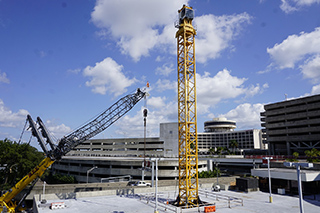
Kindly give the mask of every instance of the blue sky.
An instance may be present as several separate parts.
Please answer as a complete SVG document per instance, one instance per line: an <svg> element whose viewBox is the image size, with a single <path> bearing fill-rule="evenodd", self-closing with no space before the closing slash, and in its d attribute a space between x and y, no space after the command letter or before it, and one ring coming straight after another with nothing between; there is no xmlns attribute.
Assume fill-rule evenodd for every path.
<svg viewBox="0 0 320 213"><path fill-rule="evenodd" d="M188 1L182 0L119 0L115 1L75 0L35 0L31 1L17 0L0 0L0 139L18 140L22 131L27 113L35 119L39 115L55 137L59 138L73 130L110 106L121 97L135 91L138 87L143 88L148 80L150 84L148 102L142 101L122 119L97 137L102 138L129 137L143 137L143 124L142 109L146 103L149 110L147 125L147 136L158 136L159 122L177 122L177 97L176 44L174 23L178 16L177 11L185 4L192 6L195 12L194 24L197 28L196 51L198 132L203 132L203 123L215 117L223 117L237 121L238 129L260 128L260 114L264 104L283 101L286 93L287 99L320 94L320 0L192 0ZM27 142L30 136L28 131L23 138ZM33 139L31 144L36 146L37 142Z"/></svg>

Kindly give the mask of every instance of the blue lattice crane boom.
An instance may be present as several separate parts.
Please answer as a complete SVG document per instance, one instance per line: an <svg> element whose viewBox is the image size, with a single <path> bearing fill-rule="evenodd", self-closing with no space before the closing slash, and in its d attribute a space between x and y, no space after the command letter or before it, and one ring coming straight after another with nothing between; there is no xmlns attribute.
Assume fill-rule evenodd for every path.
<svg viewBox="0 0 320 213"><path fill-rule="evenodd" d="M97 135L106 129L122 117L134 107L146 94L146 92L142 91L138 88L136 92L128 95L120 99L110 107L92 120L59 140L58 145L54 144L47 129L41 119L38 116L37 121L38 125L33 121L30 115L27 115L27 120L29 123L31 129L32 135L36 137L41 147L46 154L46 158L14 186L0 197L0 212L7 212L12 213L17 211L21 203L28 194L25 194L21 200L17 203L14 199L19 193L31 183L33 186L37 179L41 177L47 168L55 162L60 159L79 144ZM49 144L49 150L46 144ZM30 186L30 192L32 188Z"/></svg>

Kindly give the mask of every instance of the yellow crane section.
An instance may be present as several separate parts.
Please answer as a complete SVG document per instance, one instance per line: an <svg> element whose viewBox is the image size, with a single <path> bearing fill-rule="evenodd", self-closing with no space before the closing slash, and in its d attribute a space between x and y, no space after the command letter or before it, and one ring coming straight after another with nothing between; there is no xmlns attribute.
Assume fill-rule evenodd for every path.
<svg viewBox="0 0 320 213"><path fill-rule="evenodd" d="M146 92L142 91L138 88L136 92L123 97L106 110L92 120L66 136L60 139L58 145L54 144L47 129L42 121L38 116L37 121L37 125L32 119L30 115L26 115L30 125L32 135L36 137L39 143L47 157L43 161L24 177L13 187L0 197L0 212L6 212L13 213L21 210L20 206L30 191L23 196L20 200L16 199L16 196L31 183L31 190L37 179L40 178L47 168L56 161L58 161L71 150L81 143L93 137L106 129L129 111L145 96ZM46 141L50 146L50 151L46 145Z"/></svg>
<svg viewBox="0 0 320 213"><path fill-rule="evenodd" d="M185 205L183 206L192 207L197 206L199 202L198 191L198 150L197 127L196 104L196 80L195 57L195 39L196 31L192 25L192 21L194 17L194 12L192 8L184 5L178 12L179 14L179 22L175 26L179 29L176 33L177 42L178 84L178 115L179 153L179 194L178 201L180 206Z"/></svg>
<svg viewBox="0 0 320 213"><path fill-rule="evenodd" d="M0 210L2 210L6 209L6 212L11 213L12 213L16 212L17 204L16 202L12 201L15 196L17 195L32 182L38 178L40 178L49 166L55 162L55 161L50 158L51 157L47 157L43 160L42 160L40 164L34 168L31 172L21 179L18 183L2 196L0 198Z"/></svg>

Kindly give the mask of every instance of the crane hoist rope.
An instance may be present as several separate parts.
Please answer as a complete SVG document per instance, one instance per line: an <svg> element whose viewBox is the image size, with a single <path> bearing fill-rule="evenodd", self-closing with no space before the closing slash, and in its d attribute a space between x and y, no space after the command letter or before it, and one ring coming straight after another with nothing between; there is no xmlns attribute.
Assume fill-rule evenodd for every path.
<svg viewBox="0 0 320 213"><path fill-rule="evenodd" d="M0 212L5 211L11 213L16 212L22 200L18 204L12 200L21 192L21 191L38 178L41 177L47 168L56 161L60 159L79 144L95 136L106 129L118 120L134 107L147 93L138 88L136 92L123 97L91 121L82 126L59 140L58 145L54 144L47 129L42 121L38 116L37 121L37 125L32 119L30 115L27 115L27 120L29 123L33 137L36 137L40 145L47 157L43 160L14 186L0 197ZM46 145L49 144L49 150Z"/></svg>

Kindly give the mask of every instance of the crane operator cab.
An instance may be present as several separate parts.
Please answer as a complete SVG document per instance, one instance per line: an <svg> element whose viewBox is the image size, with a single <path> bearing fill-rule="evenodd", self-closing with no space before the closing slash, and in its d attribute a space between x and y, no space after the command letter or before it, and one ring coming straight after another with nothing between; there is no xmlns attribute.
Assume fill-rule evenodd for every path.
<svg viewBox="0 0 320 213"><path fill-rule="evenodd" d="M182 8L179 14L179 21L180 23L178 24L182 24L184 19L186 19L193 20L194 16L194 12L193 9L191 9L187 7L186 8L184 4L183 10Z"/></svg>

